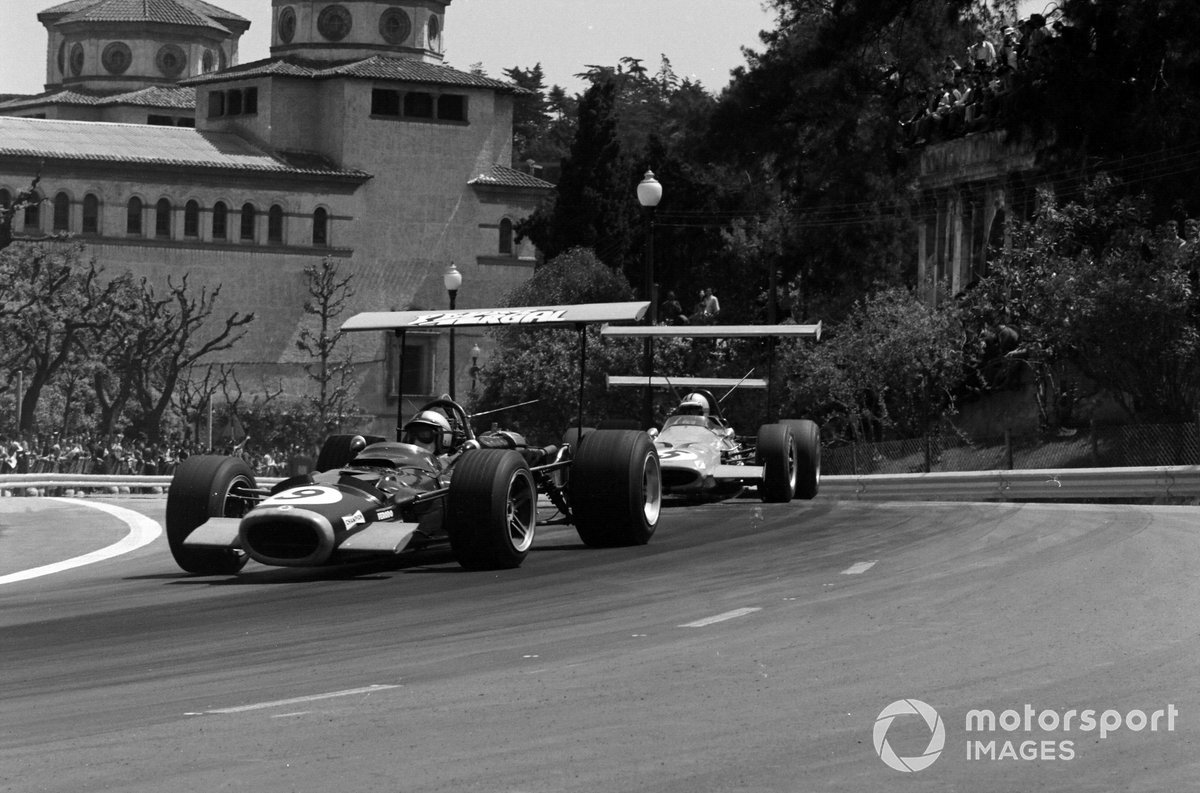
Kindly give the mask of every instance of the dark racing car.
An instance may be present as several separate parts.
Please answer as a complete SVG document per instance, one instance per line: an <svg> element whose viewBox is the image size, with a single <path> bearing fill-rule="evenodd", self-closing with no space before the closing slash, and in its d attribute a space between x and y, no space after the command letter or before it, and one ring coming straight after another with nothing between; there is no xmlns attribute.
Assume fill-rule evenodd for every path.
<svg viewBox="0 0 1200 793"><path fill-rule="evenodd" d="M439 544L448 545L459 564L468 569L517 568L533 545L541 495L576 529L582 541L591 547L647 544L657 525L663 500L658 455L647 433L633 430L567 430L561 445L533 446L516 432L496 430L476 435L462 406L446 397L431 402L390 441L378 436L336 435L326 440L312 474L291 477L267 489L259 486L252 471L241 458L211 455L188 457L174 475L167 498L166 527L170 551L182 570L201 575L235 574L251 559L266 565L297 567L329 565L375 557L393 558L399 553ZM401 311L359 316L342 327L351 330L392 329L510 322L581 327L590 322L634 321L644 314L647 303L632 303L522 309L471 310L434 314Z"/></svg>

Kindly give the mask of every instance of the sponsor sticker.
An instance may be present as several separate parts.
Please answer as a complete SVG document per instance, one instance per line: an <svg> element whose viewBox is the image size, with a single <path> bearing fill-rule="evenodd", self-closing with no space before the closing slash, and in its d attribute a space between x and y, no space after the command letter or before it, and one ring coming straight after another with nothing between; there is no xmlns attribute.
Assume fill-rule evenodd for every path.
<svg viewBox="0 0 1200 793"><path fill-rule="evenodd" d="M421 315L410 323L409 327L432 327L457 325L502 324L533 324L562 321L565 316L565 310L556 309L527 311L497 310L471 312L437 313Z"/></svg>

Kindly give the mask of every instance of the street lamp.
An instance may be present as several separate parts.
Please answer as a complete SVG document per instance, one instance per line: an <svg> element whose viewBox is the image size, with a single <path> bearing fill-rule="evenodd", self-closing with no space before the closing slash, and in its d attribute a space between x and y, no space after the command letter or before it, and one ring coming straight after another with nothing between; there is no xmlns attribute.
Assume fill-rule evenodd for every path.
<svg viewBox="0 0 1200 793"><path fill-rule="evenodd" d="M455 308L455 304L457 293L462 284L463 277L452 262L446 270L443 277L443 282L449 296L449 307L452 312ZM455 397L455 349L454 326L451 324L449 335L449 382L448 395L452 401Z"/></svg>
<svg viewBox="0 0 1200 793"><path fill-rule="evenodd" d="M646 226L644 257L644 297L649 301L648 322L652 325L657 324L657 303L654 285L654 268L653 247L654 217L655 209L661 200L663 191L662 185L656 180L652 171L648 169L636 190L638 201L645 208ZM653 424L652 391L651 379L653 371L652 352L652 338L648 336L644 339L643 362L643 372L646 378L646 386L643 407L643 425L648 430Z"/></svg>
<svg viewBox="0 0 1200 793"><path fill-rule="evenodd" d="M471 393L474 394L476 390L476 381L480 368L478 364L478 360L482 353L480 348L476 343L472 348L470 352L472 364L470 371L471 381Z"/></svg>

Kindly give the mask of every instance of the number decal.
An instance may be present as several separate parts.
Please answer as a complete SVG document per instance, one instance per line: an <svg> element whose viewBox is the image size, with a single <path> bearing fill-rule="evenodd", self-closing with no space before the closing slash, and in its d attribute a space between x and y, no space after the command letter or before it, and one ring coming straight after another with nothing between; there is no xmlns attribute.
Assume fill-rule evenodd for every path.
<svg viewBox="0 0 1200 793"><path fill-rule="evenodd" d="M263 506L333 504L342 500L342 493L334 488L322 486L306 486L279 493L261 502Z"/></svg>

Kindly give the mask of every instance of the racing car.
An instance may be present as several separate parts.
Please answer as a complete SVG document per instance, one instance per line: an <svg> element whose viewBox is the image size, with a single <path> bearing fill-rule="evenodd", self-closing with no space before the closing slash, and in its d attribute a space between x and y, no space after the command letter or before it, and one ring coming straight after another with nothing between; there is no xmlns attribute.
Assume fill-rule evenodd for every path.
<svg viewBox="0 0 1200 793"><path fill-rule="evenodd" d="M223 576L239 572L249 559L271 566L311 567L379 557L392 558L405 551L447 544L459 565L470 570L516 568L523 562L534 542L541 493L574 525L585 545L602 547L647 544L657 526L663 501L658 453L646 432L624 429L567 430L561 445L531 446L520 433L497 429L476 435L464 407L447 397L428 402L417 415L442 428L442 436L428 448L412 422L398 428L396 441L368 435L333 435L324 442L313 472L291 477L268 488L259 486L252 471L241 458L215 455L189 456L175 473L168 492L166 518L168 545L177 564L188 573ZM430 321L457 322L456 326L497 323L499 317L521 317L540 324L581 326L591 322L637 321L647 309L647 302L522 309L464 310L449 313L387 312L351 318L343 330L426 328Z"/></svg>
<svg viewBox="0 0 1200 793"><path fill-rule="evenodd" d="M736 497L749 486L755 486L761 500L768 502L790 502L793 498L812 499L818 494L820 477L820 450L819 427L808 419L786 419L761 425L754 436L740 436L721 413L720 402L710 388L749 389L768 389L768 380L751 378L647 377L608 375L608 386L688 388L690 392L683 398L674 414L666 418L661 429L649 429L660 457L664 493L693 500ZM820 337L820 323L813 325L730 326L673 327L669 326L611 327L602 330L604 336L744 337L762 336Z"/></svg>

